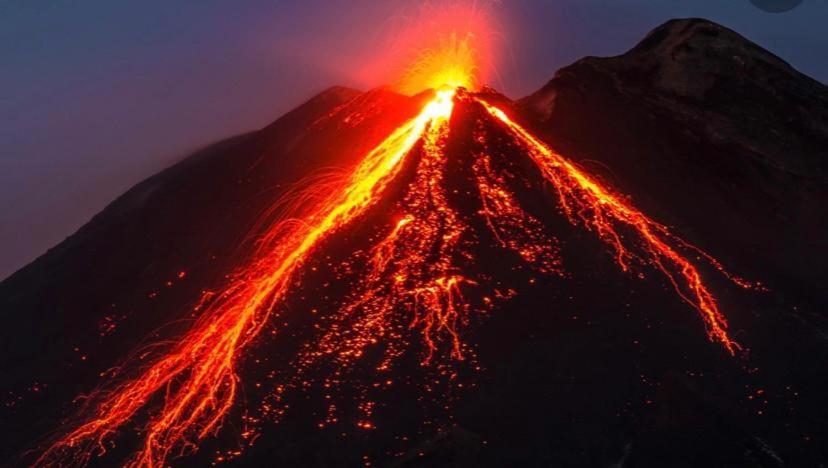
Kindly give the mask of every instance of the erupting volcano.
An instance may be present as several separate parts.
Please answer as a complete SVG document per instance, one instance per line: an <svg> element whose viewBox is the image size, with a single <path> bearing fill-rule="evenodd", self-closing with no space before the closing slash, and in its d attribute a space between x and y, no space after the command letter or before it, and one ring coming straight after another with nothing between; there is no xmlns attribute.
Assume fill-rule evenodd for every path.
<svg viewBox="0 0 828 468"><path fill-rule="evenodd" d="M118 365L100 373L106 380L90 393L82 395L80 407L37 452L37 465L84 465L98 461L136 466L166 466L181 457L201 456L214 462L242 459L266 437L284 441L285 420L346 436L350 431L382 431L397 409L393 404L395 391L420 408L420 424L450 427L455 405L485 377L489 363L475 340L487 321L504 313L505 306L541 288L566 297L571 284L588 284L599 304L608 280L631 289L645 283L645 297L659 297L661 309L654 321L686 324L670 327L704 345L720 361L742 362L744 348L728 324L728 308L720 305L720 294L734 295L738 289L764 289L727 272L724 264L636 205L636 201L538 135L507 99L479 83L472 36L450 35L437 49L424 52L399 86L414 97L393 97L387 89L347 98L317 117L301 117L304 134L331 143L319 153L332 154L341 146L329 137L373 126L374 135L360 137L372 143L345 176L330 177L318 170L271 199L243 240L236 240L222 281L200 286L200 297L191 297L171 331L158 330ZM577 311L552 308L543 313L579 319ZM630 317L609 293L606 306ZM177 279L191 281L189 269L205 268L183 265ZM503 351L530 334L502 340ZM394 440L404 445L410 435L396 434ZM599 250L578 260L585 247Z"/></svg>
<svg viewBox="0 0 828 468"><path fill-rule="evenodd" d="M477 258L464 244L483 241L474 234L482 218L497 246L512 252L540 274L562 274L558 241L540 221L522 206L514 190L535 184L533 178L542 177L555 194L559 212L606 243L622 271L646 267L658 269L680 297L699 312L710 337L733 355L740 347L728 334L727 322L690 253L723 271L718 262L685 242L635 208L631 203L537 139L499 108L459 85L473 83L470 45L452 36L445 49L428 55L412 72L426 84L438 86L419 114L393 131L382 143L369 152L343 183L323 187L328 194L307 211L295 214L294 219L262 227L257 253L230 276L226 289L202 298L198 321L169 348L138 372L87 397L91 401L80 422L57 440L38 461L44 464L66 460L86 464L93 454L105 454L108 442L144 409L148 420L140 431L143 441L128 463L137 466L164 466L170 457L196 449L198 442L220 430L230 408L236 404L241 377L236 368L260 335L281 312L283 302L301 280L303 270L328 237L363 219L365 212L388 196L392 184L400 192L384 224L388 226L366 249L368 253L347 278L352 287L341 304L331 303L339 315L320 325L322 336L303 346L295 363L299 371L319 360L330 360L345 369L381 342L386 349L376 371L387 371L398 356L409 351L422 354L422 365L429 365L444 347L450 359L463 360L468 351L461 338L463 324L482 309L465 300L465 289L476 289L488 304L496 293L490 279L466 270ZM473 216L459 212L455 189L446 182L448 168L456 163L470 185L462 195L478 207ZM453 154L446 149L453 132L464 132L471 141L466 154ZM461 105L463 114L475 116L471 132L453 123L453 109ZM418 335L423 345L409 349L398 342L410 342L409 334ZM359 426L371 428L369 409ZM299 194L301 200L319 188L309 187ZM404 166L411 166L411 174L400 174ZM503 145L517 148L506 155ZM338 374L326 386L341 381ZM517 169L530 160L534 166ZM371 408L369 400L360 405Z"/></svg>

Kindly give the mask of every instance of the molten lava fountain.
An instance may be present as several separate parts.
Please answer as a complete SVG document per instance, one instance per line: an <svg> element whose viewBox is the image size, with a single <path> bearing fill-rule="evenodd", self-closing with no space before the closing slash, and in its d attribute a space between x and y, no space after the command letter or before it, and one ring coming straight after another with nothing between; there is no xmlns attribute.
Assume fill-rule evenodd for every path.
<svg viewBox="0 0 828 468"><path fill-rule="evenodd" d="M468 360L471 352L460 336L462 327L476 309L465 298L465 290L479 290L483 308L493 309L497 300L507 300L515 291L489 290L487 279L462 268L474 260L468 244L474 236L474 225L453 206L445 178L448 161L445 149L455 105L476 106L529 162L552 190L558 207L571 224L588 230L606 244L621 271L650 268L661 273L682 300L698 311L711 339L733 355L740 347L728 334L727 323L700 272L697 258L727 275L716 260L693 247L635 208L629 201L536 138L494 104L460 87L474 84L452 69L450 84L435 92L419 114L396 130L365 156L346 181L324 188L328 195L300 216L301 221L284 221L264 228L262 245L249 263L239 266L222 292L202 299L200 319L172 345L147 365L90 394L79 417L67 423L68 429L51 443L38 460L39 464L87 464L93 456L104 456L118 434L134 421L144 421L137 432L142 443L125 463L134 466L163 466L172 458L196 450L201 440L217 433L237 400L241 382L237 368L251 346L280 312L321 243L357 221L395 186L403 193L388 216L385 232L371 239L372 246L359 254L364 266L357 281L341 303L332 306L339 310L317 324L322 332L299 348L291 365L293 370L263 403L261 415L277 415L286 409L280 404L286 389L300 387L305 372L326 361L332 370L323 385L335 389L370 347L385 342L376 371L388 371L416 340L421 366L432 366L438 354L445 373L445 362ZM514 191L516 176L497 155L486 152L488 135L481 129L474 134L476 149L466 170L478 204L476 215L497 245L542 275L559 275L563 270L559 243L546 226L523 207ZM358 403L362 415L356 425L370 429L373 403L365 396ZM337 421L336 406L332 403L323 425ZM241 435L252 442L252 429ZM742 286L749 286L737 278L729 277Z"/></svg>

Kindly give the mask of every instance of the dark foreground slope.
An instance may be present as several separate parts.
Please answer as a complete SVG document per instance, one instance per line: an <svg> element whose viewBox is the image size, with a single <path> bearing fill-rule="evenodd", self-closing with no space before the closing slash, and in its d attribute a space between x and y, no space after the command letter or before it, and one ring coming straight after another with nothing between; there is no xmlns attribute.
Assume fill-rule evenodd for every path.
<svg viewBox="0 0 828 468"><path fill-rule="evenodd" d="M768 294L740 290L709 268L703 271L729 320L734 337L751 350L746 357L730 357L718 344L709 342L696 312L676 296L671 286L649 267L640 267L644 278L620 272L605 244L563 218L553 193L505 131L471 100L456 106L446 147L445 201L469 225L460 272L478 282L463 289L469 303L483 303L495 288L508 297L490 311L472 316L461 335L472 351L466 361L436 360L432 366L420 366L424 350L413 329L403 336L411 349L398 359L392 379L376 375L377 351L395 344L387 338L347 371L335 396L341 420L320 430L331 396L319 385L342 368L322 363L293 382L301 389L285 397L290 408L278 422L264 422L258 442L232 463L253 466L357 466L362 464L416 466L811 466L826 462L826 330L819 288L825 249L805 252L824 238L818 204L825 200L818 145L824 107L807 108L825 95L823 88L737 36L706 22L673 22L659 29L626 57L587 60L564 70L540 92L513 107L560 151L612 182L655 218L675 227L676 233L712 252L734 273L769 283ZM96 385L98 373L113 365L157 327L186 316L202 289L215 287L230 267L244 258L245 235L289 184L326 165L349 165L404 118L415 114L421 102L381 91L364 94L334 88L261 131L224 142L138 185L62 244L0 285L0 310L3 315L2 385L10 392L1 420L6 460L56 427L74 406L70 399ZM359 316L338 318L336 308L361 271L342 272L334 268L386 232L416 174L417 152L383 201L321 248L279 318L278 328L290 331L261 342L239 370L252 415L258 399L273 393L273 385L292 373L291 360L303 340L321 333L316 324L350 327ZM560 245L563 274L543 275L521 266L517 256L501 250L479 213L471 166L486 153L523 206ZM231 415L219 441L208 440L194 456L175 461L180 466L208 464L236 441L242 406ZM669 88L683 82L696 85L700 69L723 87L736 80L747 95L729 92L725 105L711 95L711 103ZM743 73L726 62L734 47L767 67ZM683 42L702 55L693 66L675 67L681 53L663 50ZM374 429L355 428L364 394L371 393ZM813 93L789 105L775 93ZM157 329L153 337L174 337L182 324ZM411 319L401 310L394 320L404 325ZM136 443L124 436L115 452ZM784 123L785 115L799 115L799 123ZM661 66L669 80L655 80ZM503 96L486 96L510 107Z"/></svg>

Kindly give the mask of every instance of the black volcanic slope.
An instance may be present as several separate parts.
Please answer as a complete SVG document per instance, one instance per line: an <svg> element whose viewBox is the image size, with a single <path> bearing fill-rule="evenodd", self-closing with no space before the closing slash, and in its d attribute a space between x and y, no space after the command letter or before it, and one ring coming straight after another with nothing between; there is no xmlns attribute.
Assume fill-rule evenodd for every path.
<svg viewBox="0 0 828 468"><path fill-rule="evenodd" d="M828 249L828 224L824 204L828 190L828 89L822 84L802 74L777 57L730 30L707 20L673 20L658 27L625 55L607 58L587 57L557 72L554 78L536 93L519 101L519 107L557 149L615 183L623 192L635 194L638 205L670 224L679 225L703 244L728 260L797 288L797 302L824 300L828 272L824 254Z"/></svg>
<svg viewBox="0 0 828 468"><path fill-rule="evenodd" d="M476 349L476 362L458 365L458 374L471 384L463 392L422 397L416 389L433 374L413 354L400 362L395 390L378 394L374 431L356 430L347 422L320 431L316 426L326 400L313 390L291 402L292 408L278 424L266 425L257 444L232 463L243 465L332 466L364 464L415 466L813 466L827 462L828 411L822 399L828 393L825 301L826 257L826 146L828 123L826 88L729 30L703 20L681 20L661 25L629 53L613 58L588 58L562 70L538 92L515 103L491 94L558 150L631 196L636 205L721 260L734 273L766 283L769 293L742 291L713 274L708 275L736 338L751 351L735 359L707 340L696 313L679 300L663 281L619 273L604 245L563 219L538 176L477 104L458 104L451 122L446 180L453 206L471 217L476 205L468 197L469 155L478 150L472 134L483 129L488 142L486 150L521 181L515 195L560 241L566 274L529 287L535 274L515 267L515 259L492 249L485 225L478 226L470 268L518 294L469 324L462 337ZM216 287L250 247L245 237L271 204L303 177L331 165L348 166L423 105L421 97L407 98L382 89L364 93L334 87L259 131L218 143L132 188L71 237L0 284L0 312L3 318L1 365L3 459L11 465L76 407L70 400L98 384L99 375L144 341L175 336L183 327L181 320L203 289ZM281 373L302 334L314 334L306 310L332 314L328 298L343 294L341 283L328 288L326 264L342 259L377 232L399 193L393 187L389 197L325 246L282 317L293 339L264 341L255 352L269 367L245 366L242 371L248 384L272 368ZM205 464L235 439L229 434L176 464ZM353 368L353 383L373 379L371 366ZM343 389L344 422L348 420L347 396L360 388ZM248 385L245 396L254 401L258 390Z"/></svg>

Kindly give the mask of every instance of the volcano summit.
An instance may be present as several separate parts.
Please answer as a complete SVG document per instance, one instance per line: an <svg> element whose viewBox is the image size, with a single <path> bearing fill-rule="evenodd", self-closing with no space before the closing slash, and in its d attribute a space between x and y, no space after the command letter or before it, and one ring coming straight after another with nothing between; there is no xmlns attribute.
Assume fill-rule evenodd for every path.
<svg viewBox="0 0 828 468"><path fill-rule="evenodd" d="M821 460L826 417L819 356L825 356L825 319L818 312L823 267L808 272L773 254L764 261L743 261L778 239L765 209L785 203L787 239L815 237L815 244L784 246L795 257L808 249L822 257L825 230L818 205L825 200L824 161L810 153L825 140L827 90L731 31L700 19L663 24L623 57L578 61L533 95L516 103L488 88L465 89L475 81L452 67L449 82L410 97L382 88L365 93L333 87L260 131L218 143L136 186L69 239L1 284L0 296L8 323L3 366L10 397L4 425L10 456L40 465L120 464L162 467L172 463L449 465L514 464L660 466L753 464L771 466ZM762 105L725 92L737 79L771 91ZM778 122L779 94L803 103L786 114L815 120ZM453 37L447 57L467 56L469 46ZM771 142L759 136L758 124L778 133ZM739 118L749 113L753 127Z"/></svg>

